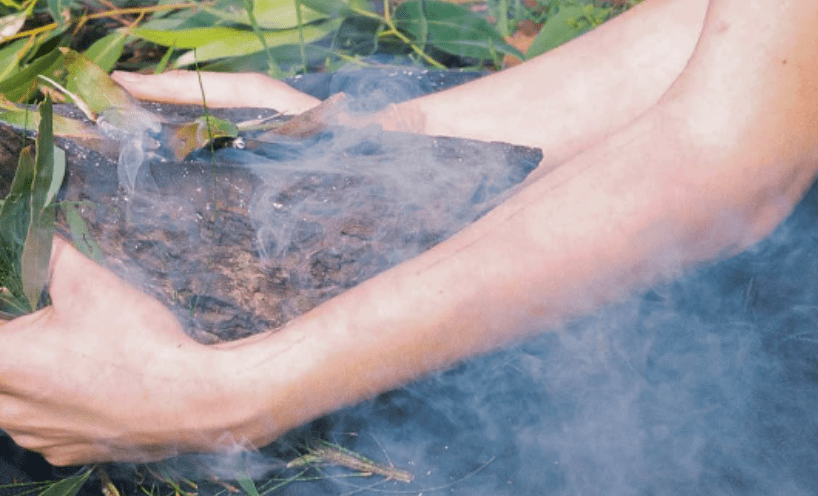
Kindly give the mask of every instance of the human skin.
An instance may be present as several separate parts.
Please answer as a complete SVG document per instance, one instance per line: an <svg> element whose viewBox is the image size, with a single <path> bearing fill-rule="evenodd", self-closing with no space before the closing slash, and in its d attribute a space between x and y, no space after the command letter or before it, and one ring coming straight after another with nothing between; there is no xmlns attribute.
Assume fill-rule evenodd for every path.
<svg viewBox="0 0 818 496"><path fill-rule="evenodd" d="M707 4L707 0L649 0L581 37L533 60L462 86L397 105L364 121L379 123L386 129L491 141L500 141L539 148L544 152L543 164L549 166L561 163L631 121L654 104L681 72L692 52L701 29ZM320 101L300 93L280 82L259 74L200 73L208 106L268 106L284 113L298 113L317 105ZM137 97L148 100L172 100L178 103L202 104L198 75L189 71L174 71L158 76L142 76L132 73L114 73L113 77Z"/></svg>
<svg viewBox="0 0 818 496"><path fill-rule="evenodd" d="M258 447L312 418L539 331L554 329L566 320L622 298L703 261L736 253L762 239L789 213L815 179L818 162L818 37L812 29L818 19L818 3L763 0L712 0L701 37L687 67L653 107L550 172L529 182L507 201L447 241L319 306L276 332L209 348L187 339L167 310L58 241L52 258L51 307L0 326L0 424L19 444L42 452L52 463L63 464L105 459L152 459L183 451L213 450L223 446L224 433Z"/></svg>

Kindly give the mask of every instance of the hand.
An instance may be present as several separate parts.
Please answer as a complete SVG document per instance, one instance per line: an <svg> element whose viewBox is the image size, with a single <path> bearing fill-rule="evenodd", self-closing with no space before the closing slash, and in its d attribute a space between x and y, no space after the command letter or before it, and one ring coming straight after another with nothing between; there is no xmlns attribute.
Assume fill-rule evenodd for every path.
<svg viewBox="0 0 818 496"><path fill-rule="evenodd" d="M76 464L93 460L149 460L167 457L178 451L214 447L221 432L210 435L198 428L205 413L223 411L219 374L210 359L215 352L187 337L174 317L161 304L126 284L104 268L86 258L62 239L55 239L50 290L53 304L33 314L0 324L0 425L20 446L40 452L53 464Z"/></svg>
<svg viewBox="0 0 818 496"><path fill-rule="evenodd" d="M140 99L182 104L203 105L202 87L207 105L211 107L245 107L272 108L284 114L298 114L306 111L319 104L320 100L299 91L282 82L260 74L243 73L235 74L208 72L180 71L172 71L156 75L145 75L129 72L113 72L112 78L134 96Z"/></svg>

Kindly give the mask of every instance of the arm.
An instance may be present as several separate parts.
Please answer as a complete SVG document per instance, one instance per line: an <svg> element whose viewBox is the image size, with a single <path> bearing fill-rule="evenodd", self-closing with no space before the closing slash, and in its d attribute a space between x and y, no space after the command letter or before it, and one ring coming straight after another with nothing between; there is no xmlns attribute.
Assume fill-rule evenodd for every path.
<svg viewBox="0 0 818 496"><path fill-rule="evenodd" d="M705 0L649 0L592 31L550 52L518 66L454 88L397 105L358 124L378 122L387 129L492 141L502 141L543 149L545 164L559 164L628 123L655 103L680 73L690 57L701 29L707 4ZM300 113L318 104L318 100L299 92L280 82L259 74L201 73L208 106L267 106L286 113ZM114 73L114 78L138 98L201 105L198 74L187 71L175 71L157 76L143 76L127 73Z"/></svg>
<svg viewBox="0 0 818 496"><path fill-rule="evenodd" d="M59 242L52 263L51 307L1 326L0 331L0 425L23 446L39 450L55 463L77 463L90 460L158 458L179 451L218 449L221 433L259 445L314 417L534 332L553 329L565 320L618 299L702 261L738 252L767 235L789 212L815 178L818 167L818 54L813 27L818 19L818 5L757 0L714 0L704 33L689 67L657 105L626 127L553 172L529 182L515 196L449 241L339 296L274 333L218 347L197 346L179 331L178 324L163 308Z"/></svg>
<svg viewBox="0 0 818 496"><path fill-rule="evenodd" d="M709 15L709 29L687 71L657 106L627 127L551 173L529 183L512 198L451 239L429 251L346 292L271 335L257 337L220 348L220 360L246 367L231 372L241 396L252 397L236 432L256 443L263 443L312 418L536 332L555 329L560 323L674 276L700 262L738 253L766 236L788 214L814 180L818 166L818 136L813 127L818 112L818 53L808 40L818 11L760 1L726 0L716 3ZM739 10L745 17L731 22Z"/></svg>

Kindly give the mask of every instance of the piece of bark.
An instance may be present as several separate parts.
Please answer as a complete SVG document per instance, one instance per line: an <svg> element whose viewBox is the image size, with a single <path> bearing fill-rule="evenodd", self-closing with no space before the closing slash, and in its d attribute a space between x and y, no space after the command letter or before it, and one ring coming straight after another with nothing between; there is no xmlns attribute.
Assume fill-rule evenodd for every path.
<svg viewBox="0 0 818 496"><path fill-rule="evenodd" d="M326 300L393 265L418 254L458 231L494 204L498 195L524 178L539 160L539 152L509 145L385 132L375 129L351 131L337 129L308 140L283 139L251 152L229 149L212 154L203 152L188 162L153 162L142 166L137 177L135 192L127 194L119 188L115 161L70 141L60 140L67 153L67 177L60 200L78 202L92 236L104 254L106 266L169 306L193 338L206 343L235 339L277 327ZM4 182L17 163L0 166Z"/></svg>

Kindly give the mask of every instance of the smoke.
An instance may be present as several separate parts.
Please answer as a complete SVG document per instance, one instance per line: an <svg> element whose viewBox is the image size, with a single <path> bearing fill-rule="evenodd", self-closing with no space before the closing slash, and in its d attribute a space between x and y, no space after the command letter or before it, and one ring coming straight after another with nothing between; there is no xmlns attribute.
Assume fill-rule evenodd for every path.
<svg viewBox="0 0 818 496"><path fill-rule="evenodd" d="M617 305L605 308L558 330L468 362L334 414L288 436L286 443L224 458L209 456L183 458L180 466L204 464L225 477L240 467L251 467L252 476L261 478L293 456L302 432L312 432L381 463L407 470L416 476L411 483L359 477L329 468L309 479L284 485L271 494L321 495L398 493L465 495L595 495L618 496L807 495L818 494L818 310L818 272L818 188L813 188L791 217L766 240L739 256L706 266ZM224 150L219 157L251 168L263 182L254 195L251 210L258 250L267 260L310 247L314 236L327 236L326 223L314 220L338 210L349 212L378 201L384 218L395 218L409 235L425 230L410 214L437 204L450 222L466 222L491 204L487 191L496 188L476 174L465 187L462 178L436 166L435 155L446 155L450 141L442 140L427 149L384 149L377 129L357 133L318 137L308 143L284 142L249 160L238 151ZM395 231L362 229L355 235L378 247L387 246ZM288 197L289 184L314 182L314 193ZM412 254L398 249L378 252L390 265ZM364 196L358 186L366 184L376 198ZM501 163L498 157L480 157L483 164ZM452 225L432 225L429 231L447 231ZM311 277L308 269L299 278Z"/></svg>
<svg viewBox="0 0 818 496"><path fill-rule="evenodd" d="M152 114L135 107L126 109L113 107L102 112L97 121L97 125L103 136L119 142L119 153L117 171L120 187L132 193L136 185L137 175L143 164L152 156L152 152L158 148L159 143L151 136L161 132L161 125Z"/></svg>
<svg viewBox="0 0 818 496"><path fill-rule="evenodd" d="M371 245L390 248L377 254L390 266L419 253L410 239L427 248L453 233L490 207L498 194L524 177L533 164L525 164L519 169L509 168L506 148L486 147L465 141L442 138L422 143L410 135L391 134L386 137L377 127L356 131L350 130L322 136L289 157L281 151L286 143L256 151L256 154L275 153L275 162L264 160L254 154L248 167L264 181L255 191L250 213L255 228L259 250L264 258L281 257L287 250L308 249L320 239L335 237L334 252L348 251L365 239ZM328 232L327 219L352 219L338 226L338 232ZM229 150L223 154L234 161L245 160L243 151Z"/></svg>
<svg viewBox="0 0 818 496"><path fill-rule="evenodd" d="M376 438L397 466L418 466L413 490L445 486L445 494L668 495L804 495L818 492L818 310L814 282L818 274L817 189L813 189L791 218L766 241L745 254L701 269L622 304L577 321L556 334L547 335L470 362L334 416L336 431L358 431Z"/></svg>

